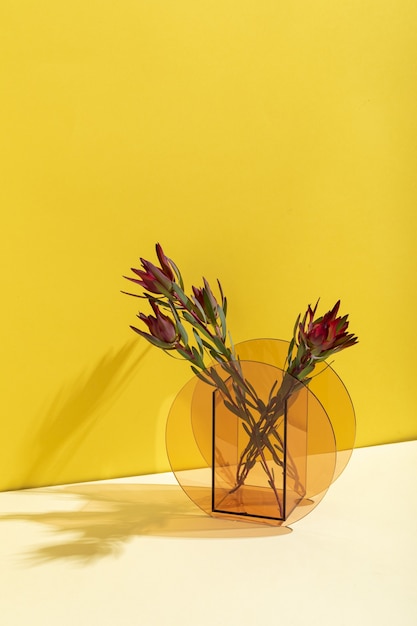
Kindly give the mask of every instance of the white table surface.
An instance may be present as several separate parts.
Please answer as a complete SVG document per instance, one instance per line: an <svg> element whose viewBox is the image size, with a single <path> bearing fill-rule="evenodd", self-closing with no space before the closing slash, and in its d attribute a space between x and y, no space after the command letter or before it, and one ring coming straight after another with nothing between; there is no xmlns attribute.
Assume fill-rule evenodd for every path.
<svg viewBox="0 0 417 626"><path fill-rule="evenodd" d="M5 626L166 626L280 625L417 626L417 441L355 450L348 466L315 510L294 525L292 534L280 534L276 529L214 520L201 513L180 490L171 474L165 474L29 490L0 493L0 625Z"/></svg>

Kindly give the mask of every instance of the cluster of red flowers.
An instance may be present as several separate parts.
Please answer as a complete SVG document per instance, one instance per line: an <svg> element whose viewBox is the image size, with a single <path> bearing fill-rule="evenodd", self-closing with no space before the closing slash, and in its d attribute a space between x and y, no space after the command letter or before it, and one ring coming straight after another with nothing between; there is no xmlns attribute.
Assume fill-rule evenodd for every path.
<svg viewBox="0 0 417 626"><path fill-rule="evenodd" d="M160 267L141 257L142 269L131 268L136 277L124 277L143 288L145 294L141 296L149 301L153 311L153 315L138 314L139 319L147 326L148 333L131 325L133 330L155 345L166 350L176 350L204 371L204 352L207 351L214 358L220 357L225 360L234 358L231 350L226 347L226 300L223 295L220 284L221 305L216 299L207 281L203 279L204 287L192 287L192 293L189 297L183 292L184 286L181 274L174 262L166 256L159 243L155 245ZM349 324L348 315L338 316L340 305L340 299L332 309L322 316L314 319L319 302L313 307L309 306L302 320L298 317L288 355L288 373L305 382L318 361L323 361L333 354L358 342L357 337L347 332ZM183 323L192 324L194 337L197 341L197 347L191 347Z"/></svg>
<svg viewBox="0 0 417 626"><path fill-rule="evenodd" d="M174 262L166 256L159 242L155 247L160 266L155 265L145 259L141 258L142 269L131 268L136 277L125 276L127 279L140 286L144 291L144 295L128 294L147 299L152 307L153 315L138 314L138 318L147 326L148 333L132 325L133 330L153 344L165 350L176 350L183 356L191 361L201 369L204 369L204 350L218 350L224 355L229 356L229 350L225 347L224 342L226 336L225 321L226 300L223 296L220 283L221 305L216 299L208 282L203 278L203 288L192 286L192 293L189 298L183 291L184 286L181 274ZM184 321L194 327L194 336L197 341L197 348L190 346L187 333L183 324Z"/></svg>
<svg viewBox="0 0 417 626"><path fill-rule="evenodd" d="M147 292L159 296L167 296L173 292L174 281L175 277L173 268L174 267L164 253L159 243L156 246L157 255L160 262L160 268L145 259L141 258L142 269L131 268L135 275L140 277L136 278L126 276L127 279L138 285ZM163 313L157 303L157 298L149 295L148 299L153 309L154 315L146 315L140 312L138 318L148 326L149 334L133 326L131 328L146 339L159 347L166 349L174 349L178 346L179 336L175 324L171 318Z"/></svg>

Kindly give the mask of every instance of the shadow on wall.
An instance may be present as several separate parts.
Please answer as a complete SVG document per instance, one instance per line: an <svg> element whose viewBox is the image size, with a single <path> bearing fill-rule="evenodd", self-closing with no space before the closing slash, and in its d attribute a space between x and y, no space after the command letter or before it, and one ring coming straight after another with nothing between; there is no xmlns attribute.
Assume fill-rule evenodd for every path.
<svg viewBox="0 0 417 626"><path fill-rule="evenodd" d="M150 535L155 536L191 538L238 538L276 536L290 533L291 529L235 521L216 519L206 515L195 506L178 485L106 484L95 483L33 490L30 495L37 498L47 497L44 508L48 509L52 498L56 501L66 495L75 502L78 508L72 511L53 511L42 513L19 513L0 516L0 521L18 521L39 523L50 528L54 543L40 546L23 555L26 565L38 565L49 561L67 559L86 565L104 557L118 557L123 551L123 546L135 537ZM28 492L19 492L27 499Z"/></svg>
<svg viewBox="0 0 417 626"><path fill-rule="evenodd" d="M22 488L70 481L61 479L61 474L76 453L80 445L105 411L108 410L128 385L138 366L152 347L147 343L138 357L133 358L137 349L138 341L131 341L115 352L110 350L98 363L89 375L81 375L69 386L63 386L53 399L50 405L37 421L38 425L27 435L23 444L25 465L27 469L22 478Z"/></svg>

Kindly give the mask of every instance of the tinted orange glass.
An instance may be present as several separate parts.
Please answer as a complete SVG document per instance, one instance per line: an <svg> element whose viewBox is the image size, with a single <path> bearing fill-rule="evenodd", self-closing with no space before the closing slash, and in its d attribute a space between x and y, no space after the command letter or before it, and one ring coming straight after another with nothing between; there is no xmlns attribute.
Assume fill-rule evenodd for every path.
<svg viewBox="0 0 417 626"><path fill-rule="evenodd" d="M240 491L237 512L233 510L230 485L234 472L237 456L244 442L244 433L239 433L239 418L225 420L223 403L218 401L216 423L220 420L221 442L212 462L215 440L213 436L213 388L194 378L181 390L173 404L168 418L166 438L168 454L172 469L185 492L199 507L207 513L236 519L236 512L244 520L287 525L302 518L320 502L332 482L344 468L349 458L354 440L355 422L352 404L344 386L331 368L327 367L320 375L314 378L298 399L299 407L289 407L286 425L286 437L290 442L288 448L297 467L297 474L287 469L286 476L275 473L276 488L281 498L281 509L276 516L277 502L275 497L275 512L271 515L272 509L270 487L248 483L236 490L236 495ZM249 356L258 363L245 364L245 368L265 370L265 363L269 363L276 379L282 380L282 371L276 366L278 362L284 364L289 343L276 340L255 340L237 345L238 353L242 359ZM269 388L268 376L264 372L258 385L260 394ZM231 458L222 466L219 454L225 459L234 448ZM245 499L253 503L254 508L246 509ZM314 390L323 395L323 402L315 395ZM219 506L224 513L215 513ZM337 424L334 430L330 418ZM286 482L286 495L284 491L284 478Z"/></svg>

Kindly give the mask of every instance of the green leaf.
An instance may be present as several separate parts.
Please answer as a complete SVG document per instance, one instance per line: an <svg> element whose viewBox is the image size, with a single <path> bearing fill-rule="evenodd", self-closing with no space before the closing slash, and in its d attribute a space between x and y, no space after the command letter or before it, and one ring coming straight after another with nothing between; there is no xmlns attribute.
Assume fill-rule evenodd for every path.
<svg viewBox="0 0 417 626"><path fill-rule="evenodd" d="M202 369L204 369L204 363L201 356L196 347L193 346L192 348L192 352L195 360L198 366Z"/></svg>
<svg viewBox="0 0 417 626"><path fill-rule="evenodd" d="M170 308L172 313L175 320L177 329L185 346L188 346L188 335L185 328L182 324L178 315L178 313L174 305L170 302L169 301Z"/></svg>
<svg viewBox="0 0 417 626"><path fill-rule="evenodd" d="M302 314L299 314L296 320L293 331L293 338L297 335L298 327L299 327L299 323L301 315Z"/></svg>
<svg viewBox="0 0 417 626"><path fill-rule="evenodd" d="M250 429L245 422L242 422L242 425L245 431L248 435L250 438L252 435L252 433Z"/></svg>
<svg viewBox="0 0 417 626"><path fill-rule="evenodd" d="M295 344L295 337L293 337L289 345L287 359L288 362L288 366L290 366L292 362L292 357Z"/></svg>
<svg viewBox="0 0 417 626"><path fill-rule="evenodd" d="M177 320L177 327L181 337L184 345L187 346L188 346L188 335L185 328L182 324L178 318Z"/></svg>
<svg viewBox="0 0 417 626"><path fill-rule="evenodd" d="M228 337L229 335L229 340L231 348L231 353L233 356L234 359L236 353L235 348L231 333L229 330Z"/></svg>
<svg viewBox="0 0 417 626"><path fill-rule="evenodd" d="M168 309L172 310L171 302L155 298L151 298L150 300L151 302L151 300L161 308Z"/></svg>
<svg viewBox="0 0 417 626"><path fill-rule="evenodd" d="M190 355L190 354L180 348L176 348L177 352L182 355L185 359L189 361L191 360Z"/></svg>
<svg viewBox="0 0 417 626"><path fill-rule="evenodd" d="M177 278L180 286L182 290L184 289L184 285L182 277L180 272L178 268L174 262L173 263L172 259L168 259L169 262L172 267Z"/></svg>
<svg viewBox="0 0 417 626"><path fill-rule="evenodd" d="M190 300L189 299L183 291L180 286L175 283L174 289L175 293L178 297L182 304L188 308L190 304Z"/></svg>
<svg viewBox="0 0 417 626"><path fill-rule="evenodd" d="M201 305L196 298L194 301L194 304L201 316L201 317L205 324L207 324L207 318L205 313L204 310Z"/></svg>
<svg viewBox="0 0 417 626"><path fill-rule="evenodd" d="M201 326L201 322L200 324L188 311L182 311L182 315L183 319L192 325L192 326L199 327Z"/></svg>
<svg viewBox="0 0 417 626"><path fill-rule="evenodd" d="M170 293L158 280L159 289L162 294L169 300L171 300L173 297L172 293ZM174 285L176 286L175 282Z"/></svg>
<svg viewBox="0 0 417 626"><path fill-rule="evenodd" d="M252 384L251 384L249 380L245 379L244 380L245 384L250 391L252 392L253 396L257 397L257 394L255 389Z"/></svg>
<svg viewBox="0 0 417 626"><path fill-rule="evenodd" d="M208 384L211 386L216 387L216 385L209 379L204 376L196 367L192 365L191 368L191 369L197 377L207 384Z"/></svg>
<svg viewBox="0 0 417 626"><path fill-rule="evenodd" d="M216 336L212 336L212 340L219 351L227 357L231 356L230 355L230 352L220 338Z"/></svg>
<svg viewBox="0 0 417 626"><path fill-rule="evenodd" d="M173 349L173 348L172 344L163 341L133 326L130 326L134 331L145 339L150 343L157 347L167 350Z"/></svg>
<svg viewBox="0 0 417 626"><path fill-rule="evenodd" d="M273 428L270 429L270 434L275 437L281 446L283 447L283 443L281 438L277 431L277 427L278 428L282 425L282 421L283 421L281 418L280 422L275 424ZM282 419L283 415L282 415L278 417L281 417Z"/></svg>
<svg viewBox="0 0 417 626"><path fill-rule="evenodd" d="M342 328L347 320L348 316L349 315L344 315L346 316L341 317L338 323L336 328L336 332L339 333Z"/></svg>
<svg viewBox="0 0 417 626"><path fill-rule="evenodd" d="M209 318L213 325L216 325L216 318L215 313L208 294L206 288L202 288L204 289L202 290L205 307L207 313Z"/></svg>
<svg viewBox="0 0 417 626"><path fill-rule="evenodd" d="M278 381L276 380L270 390L268 400L270 402L273 396L275 390L278 384Z"/></svg>
<svg viewBox="0 0 417 626"><path fill-rule="evenodd" d="M223 309L219 304L218 307L218 312L221 324L223 341L225 341L226 336L227 332L226 322L225 315Z"/></svg>
<svg viewBox="0 0 417 626"><path fill-rule="evenodd" d="M245 379L237 373L230 361L227 361L222 363L222 367L224 370L233 380L240 387L245 387Z"/></svg>
<svg viewBox="0 0 417 626"><path fill-rule="evenodd" d="M224 382L215 369L215 368L211 367L209 370L211 376L215 382L217 386L224 394L226 396L230 398L230 392Z"/></svg>
<svg viewBox="0 0 417 626"><path fill-rule="evenodd" d="M196 328L203 334L211 341L213 340L213 339L212 335L208 332L202 323L194 318L188 311L183 311L182 314L183 318L189 323Z"/></svg>
<svg viewBox="0 0 417 626"><path fill-rule="evenodd" d="M210 347L209 352L210 356L217 362L215 363L220 363L222 362L221 357L214 347Z"/></svg>
<svg viewBox="0 0 417 626"><path fill-rule="evenodd" d="M213 346L204 339L201 339L203 346L210 351L213 350ZM217 355L217 352L216 353Z"/></svg>
<svg viewBox="0 0 417 626"><path fill-rule="evenodd" d="M218 284L219 291L221 298L222 302L224 300L224 296L222 287L220 282L218 278L217 280L217 284Z"/></svg>
<svg viewBox="0 0 417 626"><path fill-rule="evenodd" d="M195 329L194 327L193 330L193 334L199 349L201 357L203 358L204 354L204 351L203 342L201 338Z"/></svg>
<svg viewBox="0 0 417 626"><path fill-rule="evenodd" d="M276 464L281 465L283 464L283 460L279 458L276 451L271 443L268 438L269 437L264 437L263 441L265 445L271 453L273 459Z"/></svg>
<svg viewBox="0 0 417 626"><path fill-rule="evenodd" d="M304 378L314 370L314 364L309 364L311 365L307 365L298 375L297 373L297 379L301 380Z"/></svg>
<svg viewBox="0 0 417 626"><path fill-rule="evenodd" d="M241 419L245 421L247 421L247 417L244 413L244 412L234 405L229 401L225 399L224 398L223 402L227 409L233 413Z"/></svg>

